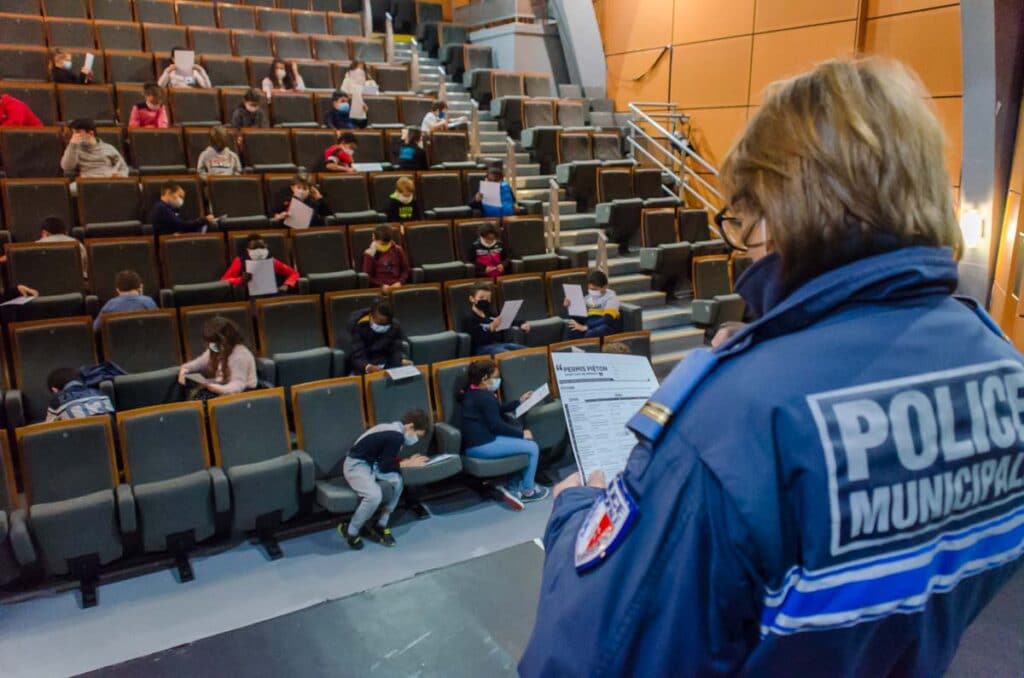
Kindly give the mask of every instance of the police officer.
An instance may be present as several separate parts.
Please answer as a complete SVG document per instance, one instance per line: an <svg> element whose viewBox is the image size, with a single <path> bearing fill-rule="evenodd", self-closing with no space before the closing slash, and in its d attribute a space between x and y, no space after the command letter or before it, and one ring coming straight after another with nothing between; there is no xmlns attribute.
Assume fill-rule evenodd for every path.
<svg viewBox="0 0 1024 678"><path fill-rule="evenodd" d="M721 177L732 212L719 218L724 237L757 260L736 284L757 319L712 350L691 352L630 424L639 441L623 474L613 479L591 478L586 488L575 475L560 486L544 541L546 556L536 627L519 667L523 676L845 676L942 675L965 629L1017 569L1024 544L1024 365L981 308L952 296L958 281L955 254L960 242L943 155L943 136L918 81L895 63L872 60L824 62L809 73L775 85L724 162Z"/></svg>

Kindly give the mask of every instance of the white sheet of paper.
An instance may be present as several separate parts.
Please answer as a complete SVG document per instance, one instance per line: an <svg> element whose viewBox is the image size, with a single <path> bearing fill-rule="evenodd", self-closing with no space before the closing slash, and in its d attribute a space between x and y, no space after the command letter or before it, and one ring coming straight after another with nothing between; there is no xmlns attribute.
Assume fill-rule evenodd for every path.
<svg viewBox="0 0 1024 678"><path fill-rule="evenodd" d="M444 453L429 458L429 460L423 466L430 466L446 461L455 457L456 455L448 453Z"/></svg>
<svg viewBox="0 0 1024 678"><path fill-rule="evenodd" d="M308 229L314 215L314 209L297 199L292 198L288 210L288 214L284 221L285 226L295 229Z"/></svg>
<svg viewBox="0 0 1024 678"><path fill-rule="evenodd" d="M523 300L506 301L502 308L499 318L499 325L495 331L502 331L511 327L519 310L523 304Z"/></svg>
<svg viewBox="0 0 1024 678"><path fill-rule="evenodd" d="M186 50L179 50L175 52L174 59L176 70L185 76L192 76L195 59L195 55L194 51Z"/></svg>
<svg viewBox="0 0 1024 678"><path fill-rule="evenodd" d="M95 55L91 53L86 53L84 58L84 62L83 67L88 70L92 70L94 63Z"/></svg>
<svg viewBox="0 0 1024 678"><path fill-rule="evenodd" d="M570 302L568 313L571 317L587 317L587 308L582 286L573 284L562 285L566 295Z"/></svg>
<svg viewBox="0 0 1024 678"><path fill-rule="evenodd" d="M252 279L248 282L248 292L250 296L258 296L274 294L278 291L274 269L274 263L272 259L258 260L252 260L250 259L245 261L246 271L252 275Z"/></svg>
<svg viewBox="0 0 1024 678"><path fill-rule="evenodd" d="M483 195L482 203L489 206L501 207L501 183L483 180L480 184L479 193Z"/></svg>
<svg viewBox="0 0 1024 678"><path fill-rule="evenodd" d="M550 389L546 383L534 390L531 396L517 407L514 414L516 418L520 418L536 405L542 402L550 393Z"/></svg>
<svg viewBox="0 0 1024 678"><path fill-rule="evenodd" d="M393 382L394 381L415 377L421 373L415 365L406 365L400 367L388 369L386 372Z"/></svg>
<svg viewBox="0 0 1024 678"><path fill-rule="evenodd" d="M200 385L208 382L208 380L205 376L200 373L188 373L185 377L187 381Z"/></svg>
<svg viewBox="0 0 1024 678"><path fill-rule="evenodd" d="M552 353L551 358L573 450L579 471L587 478L595 470L601 469L610 483L625 467L629 456L637 441L635 436L625 425L637 413L658 387L658 381L648 360L643 356L596 353Z"/></svg>
<svg viewBox="0 0 1024 678"><path fill-rule="evenodd" d="M29 296L19 296L1 304L0 305L5 306L19 306L24 305L31 302L35 297Z"/></svg>
<svg viewBox="0 0 1024 678"><path fill-rule="evenodd" d="M383 167L381 163L353 163L352 166L355 171L360 172L378 172L383 171Z"/></svg>
<svg viewBox="0 0 1024 678"><path fill-rule="evenodd" d="M369 80L363 85L362 92L363 95L376 95L380 94L380 89L378 83L372 80Z"/></svg>
<svg viewBox="0 0 1024 678"><path fill-rule="evenodd" d="M577 346L571 346L570 348L570 352L575 353L584 353L587 351L585 351L581 348Z"/></svg>

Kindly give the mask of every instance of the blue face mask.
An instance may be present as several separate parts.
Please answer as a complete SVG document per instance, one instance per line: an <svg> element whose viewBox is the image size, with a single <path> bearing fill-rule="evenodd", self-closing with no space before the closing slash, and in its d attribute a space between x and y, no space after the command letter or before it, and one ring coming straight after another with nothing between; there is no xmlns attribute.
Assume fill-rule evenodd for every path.
<svg viewBox="0 0 1024 678"><path fill-rule="evenodd" d="M740 277L735 283L734 288L736 293L742 297L755 318L760 318L781 302L787 296L780 277L781 259L778 253L770 253L753 263Z"/></svg>
<svg viewBox="0 0 1024 678"><path fill-rule="evenodd" d="M346 103L343 103L336 106L336 110L342 113L348 113L350 110L350 104Z"/></svg>
<svg viewBox="0 0 1024 678"><path fill-rule="evenodd" d="M419 441L419 437L413 433L404 432L404 442L406 446L414 446Z"/></svg>
<svg viewBox="0 0 1024 678"><path fill-rule="evenodd" d="M446 117L446 112L444 111L440 111L437 117L442 120L444 120Z"/></svg>

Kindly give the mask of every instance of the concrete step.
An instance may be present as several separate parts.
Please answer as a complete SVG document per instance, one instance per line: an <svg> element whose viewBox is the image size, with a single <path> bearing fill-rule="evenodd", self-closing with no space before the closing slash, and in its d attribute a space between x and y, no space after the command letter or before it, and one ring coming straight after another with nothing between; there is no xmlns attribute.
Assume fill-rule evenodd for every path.
<svg viewBox="0 0 1024 678"><path fill-rule="evenodd" d="M614 276L618 276L635 275L640 273L640 261L638 256L622 256L609 259L609 275ZM650 284L644 290L645 291L650 291Z"/></svg>
<svg viewBox="0 0 1024 678"><path fill-rule="evenodd" d="M545 189L549 188L549 175L526 175L519 169L517 164L517 169L519 176L517 189ZM538 169L539 172L539 164Z"/></svg>
<svg viewBox="0 0 1024 678"><path fill-rule="evenodd" d="M550 191L547 189L522 189L516 191L516 195L519 200L537 200L546 201L550 195ZM564 189L560 189L559 194L559 201L565 200L565 193Z"/></svg>
<svg viewBox="0 0 1024 678"><path fill-rule="evenodd" d="M623 294L618 294L619 298L622 303L627 303L646 308L651 308L664 306L665 295L661 292L647 290L642 292L634 292Z"/></svg>
<svg viewBox="0 0 1024 678"><path fill-rule="evenodd" d="M582 231L586 231L594 227L593 214L566 214L561 217L561 232L563 239L563 243L567 235ZM567 243L570 244L585 244L583 243Z"/></svg>
<svg viewBox="0 0 1024 678"><path fill-rule="evenodd" d="M558 204L558 214L564 217L571 216L575 216L576 212L576 203L573 201L560 201ZM548 215L551 207L550 203L545 202L542 206L542 213L546 216Z"/></svg>
<svg viewBox="0 0 1024 678"><path fill-rule="evenodd" d="M481 152L478 156L478 160L486 162L495 161L505 161L507 156L507 150L503 143L499 152L497 145L487 148L485 144L481 144ZM517 167L537 166L539 175L539 164L532 163L528 153L515 153L517 163Z"/></svg>
<svg viewBox="0 0 1024 678"><path fill-rule="evenodd" d="M691 350L703 345L704 330L690 325L681 326L652 331L651 341L652 345L652 355L662 355Z"/></svg>
<svg viewBox="0 0 1024 678"><path fill-rule="evenodd" d="M648 330L657 330L669 328L674 328L678 329L682 326L690 326L691 318L690 308L671 305L667 305L658 308L648 309L643 312L643 319L642 328Z"/></svg>
<svg viewBox="0 0 1024 678"><path fill-rule="evenodd" d="M487 131L489 132L494 131L498 131L498 125L497 121L489 120L491 121L481 120L479 122L479 128L481 132Z"/></svg>
<svg viewBox="0 0 1024 678"><path fill-rule="evenodd" d="M504 157L506 150L506 146L504 142L484 142L482 141L480 145L482 155L497 156Z"/></svg>
<svg viewBox="0 0 1024 678"><path fill-rule="evenodd" d="M517 165L517 174L520 179L532 179L539 175L540 169L539 164L528 164L524 165ZM517 187L517 195L519 189Z"/></svg>
<svg viewBox="0 0 1024 678"><path fill-rule="evenodd" d="M421 69L426 68L439 68L441 64L438 59L428 57L420 56L420 65Z"/></svg>
<svg viewBox="0 0 1024 678"><path fill-rule="evenodd" d="M651 277L643 274L632 273L625 275L612 275L609 279L609 285L616 293L621 298L625 295L636 293L650 292ZM664 295L660 294L661 300L664 301Z"/></svg>
<svg viewBox="0 0 1024 678"><path fill-rule="evenodd" d="M569 254L573 254L581 252L585 252L591 262L595 260L597 255L597 244L583 244L581 245L575 245L559 248L562 253ZM616 257L618 253L618 245L610 243L607 247L608 255L609 259Z"/></svg>
<svg viewBox="0 0 1024 678"><path fill-rule="evenodd" d="M663 382L681 361L685 359L688 351L677 352L653 357L652 362L652 367L656 376L660 382Z"/></svg>
<svg viewBox="0 0 1024 678"><path fill-rule="evenodd" d="M505 143L508 137L503 131L480 131L480 139L482 143Z"/></svg>

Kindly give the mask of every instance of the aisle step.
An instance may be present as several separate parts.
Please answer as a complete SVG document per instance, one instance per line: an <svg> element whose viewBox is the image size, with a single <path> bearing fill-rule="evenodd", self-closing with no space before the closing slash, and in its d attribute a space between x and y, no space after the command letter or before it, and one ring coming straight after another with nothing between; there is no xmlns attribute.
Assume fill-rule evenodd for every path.
<svg viewBox="0 0 1024 678"><path fill-rule="evenodd" d="M659 308L653 308L644 310L642 328L648 330L656 330L670 328L679 329L682 325L690 326L691 320L691 313L688 306L663 306Z"/></svg>
<svg viewBox="0 0 1024 678"><path fill-rule="evenodd" d="M609 286L620 296L636 293L647 293L651 292L651 276L637 273L632 273L623 275L612 275L609 279ZM659 292L659 302L664 304L664 295Z"/></svg>
<svg viewBox="0 0 1024 678"><path fill-rule="evenodd" d="M569 200L558 202L558 214L564 217L576 215L576 202ZM542 205L542 213L545 217L550 213L550 203L544 202Z"/></svg>
<svg viewBox="0 0 1024 678"><path fill-rule="evenodd" d="M609 276L624 276L638 274L640 273L640 260L638 256L619 256L609 259ZM649 291L650 285L643 289Z"/></svg>
<svg viewBox="0 0 1024 678"><path fill-rule="evenodd" d="M519 173L517 189L549 189L550 175L526 175L521 171L521 167L517 166ZM537 166L539 173L539 163Z"/></svg>
<svg viewBox="0 0 1024 678"><path fill-rule="evenodd" d="M550 196L550 190L545 188L534 188L530 189L521 189L516 191L516 197L520 200L535 200L546 201ZM565 190L560 188L558 195L560 201L565 199Z"/></svg>
<svg viewBox="0 0 1024 678"><path fill-rule="evenodd" d="M574 255L581 252L586 253L588 260L592 262L596 259L597 251L597 244L583 244L581 245L573 245L558 248L559 253L563 253L567 255ZM616 257L618 252L618 246L615 244L609 244L607 248L609 259Z"/></svg>
<svg viewBox="0 0 1024 678"><path fill-rule="evenodd" d="M641 292L631 292L624 294L618 294L620 301L624 303L628 303L645 308L652 308L664 306L665 298L664 293L657 291L650 291L648 285L648 290Z"/></svg>

